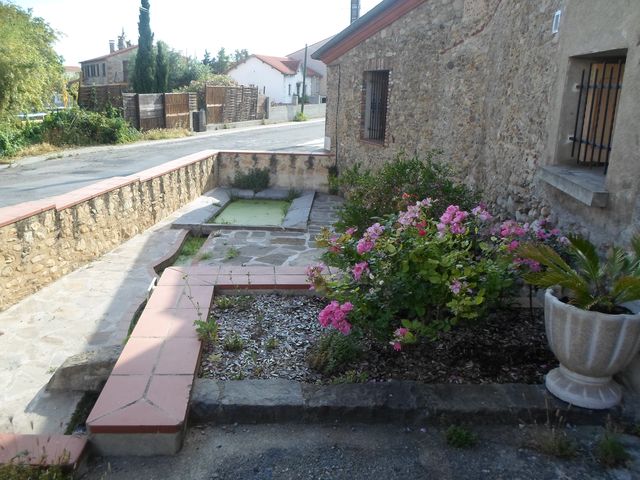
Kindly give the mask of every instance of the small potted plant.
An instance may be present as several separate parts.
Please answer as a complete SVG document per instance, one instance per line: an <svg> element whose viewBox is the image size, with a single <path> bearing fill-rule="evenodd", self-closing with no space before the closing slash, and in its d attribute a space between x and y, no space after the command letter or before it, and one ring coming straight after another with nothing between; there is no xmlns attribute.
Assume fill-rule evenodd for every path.
<svg viewBox="0 0 640 480"><path fill-rule="evenodd" d="M579 236L569 236L566 248L569 258L568 262L548 245L531 243L522 245L516 250L519 256L539 263L543 268L524 275L525 280L533 285L546 288L545 297L545 327L550 347L560 362L560 366L547 374L545 383L549 391L559 398L574 405L594 409L605 409L619 404L622 394L621 387L613 381L612 376L622 370L632 361L640 346L640 310L636 301L640 299L640 235L632 239L632 253L618 247L612 248L606 258L601 260L593 243Z"/></svg>

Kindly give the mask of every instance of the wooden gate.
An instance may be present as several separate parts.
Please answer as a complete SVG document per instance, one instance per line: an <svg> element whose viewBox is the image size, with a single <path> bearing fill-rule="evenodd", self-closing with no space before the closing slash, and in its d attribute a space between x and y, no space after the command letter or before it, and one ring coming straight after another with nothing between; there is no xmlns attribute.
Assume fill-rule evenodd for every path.
<svg viewBox="0 0 640 480"><path fill-rule="evenodd" d="M218 86L207 86L205 88L205 99L207 114L207 123L223 123L223 109L225 101L225 95L226 87Z"/></svg>
<svg viewBox="0 0 640 480"><path fill-rule="evenodd" d="M190 110L189 93L165 93L164 98L165 128L185 128L189 129L190 123Z"/></svg>
<svg viewBox="0 0 640 480"><path fill-rule="evenodd" d="M164 103L163 98L163 94L138 94L138 105L139 125L141 131L165 128Z"/></svg>

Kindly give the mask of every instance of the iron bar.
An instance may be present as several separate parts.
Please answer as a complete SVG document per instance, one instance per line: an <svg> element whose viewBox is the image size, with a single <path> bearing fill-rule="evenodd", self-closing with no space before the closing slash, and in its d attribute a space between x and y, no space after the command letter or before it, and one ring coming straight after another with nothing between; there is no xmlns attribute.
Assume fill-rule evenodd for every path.
<svg viewBox="0 0 640 480"><path fill-rule="evenodd" d="M622 75L622 59L619 59L617 64L618 68L616 80L616 86L614 96L612 111L612 120L609 126L609 136L607 153L605 161L605 174L607 173L611 149L613 128L614 121L618 98L619 92L622 86L620 82Z"/></svg>
<svg viewBox="0 0 640 480"><path fill-rule="evenodd" d="M596 146L601 150L603 145L596 145L597 135L598 125L600 121L600 115L602 97L604 84L604 78L606 70L606 63L603 69L600 87L598 90L598 69L596 68L595 78L595 82L593 95L594 101L597 97L597 103L595 107L595 120L593 134L593 138L591 152L591 156L589 162L589 166L593 168L593 159L595 152ZM590 139L592 134L591 132L588 132L588 139Z"/></svg>
<svg viewBox="0 0 640 480"><path fill-rule="evenodd" d="M574 130L573 140L571 153L571 157L573 157L575 152L575 146L577 137L579 118L580 120L580 114L581 100L584 87L584 83L585 69L582 70L582 71L579 89L579 93L578 104L576 112L576 116ZM585 101L586 103L586 98Z"/></svg>
<svg viewBox="0 0 640 480"><path fill-rule="evenodd" d="M605 104L604 119L600 138L600 142L601 146L604 146L604 135L606 128L606 123L608 114L610 94L612 87L612 80L614 67L615 66L611 65L611 70L609 75L609 79L606 97ZM598 156L598 164L602 163L601 162L601 157L603 148L600 148ZM606 69L608 64L605 61L604 68L604 73L606 73ZM608 144L612 142L610 136L608 139ZM603 76L603 83L604 81L604 74ZM609 147L607 144L607 149Z"/></svg>

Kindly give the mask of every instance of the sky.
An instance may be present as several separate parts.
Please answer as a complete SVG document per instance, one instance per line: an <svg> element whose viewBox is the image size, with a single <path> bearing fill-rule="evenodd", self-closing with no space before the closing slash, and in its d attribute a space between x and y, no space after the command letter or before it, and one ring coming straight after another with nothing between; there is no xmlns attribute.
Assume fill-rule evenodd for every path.
<svg viewBox="0 0 640 480"><path fill-rule="evenodd" d="M186 55L202 59L205 49L214 54L223 46L228 53L238 49L246 49L251 53L278 56L283 56L335 34L349 26L351 0L150 0L151 27L155 41L162 40L172 48ZM140 0L8 0L8 2L33 11L34 16L42 17L50 26L60 33L60 38L55 47L57 52L64 57L64 65L79 65L80 61L109 54L109 40L116 40L123 28L127 37L133 44L137 44L138 32L137 27ZM382 0L361 0L361 16L377 5Z"/></svg>

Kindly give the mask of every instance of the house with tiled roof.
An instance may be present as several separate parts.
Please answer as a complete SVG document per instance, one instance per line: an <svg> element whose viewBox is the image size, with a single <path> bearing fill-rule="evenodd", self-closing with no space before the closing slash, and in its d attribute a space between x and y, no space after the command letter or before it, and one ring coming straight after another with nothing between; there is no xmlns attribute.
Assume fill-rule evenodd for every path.
<svg viewBox="0 0 640 480"><path fill-rule="evenodd" d="M122 84L127 84L129 80L128 75L130 65L134 62L138 47L137 45L128 46L116 50L114 42L110 40L110 53L105 55L80 62L82 73L82 85L91 86Z"/></svg>
<svg viewBox="0 0 640 480"><path fill-rule="evenodd" d="M239 84L257 87L260 93L269 97L272 103L289 104L294 103L294 98L300 98L303 93L303 61L298 59L254 54L230 69L227 74ZM319 103L321 74L320 74L308 66L306 74L306 83L305 94L311 103Z"/></svg>

